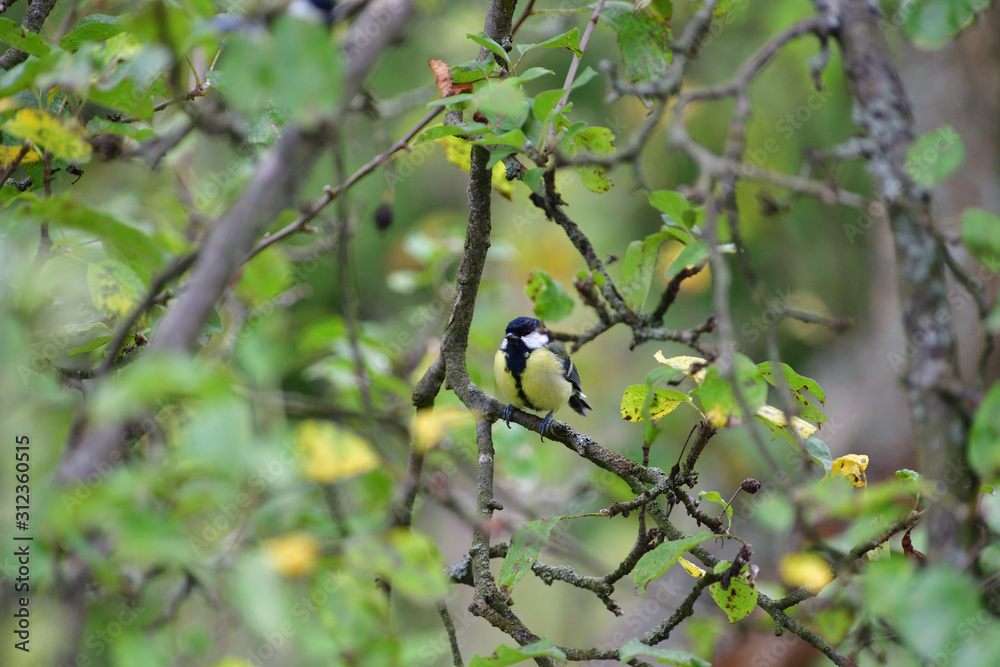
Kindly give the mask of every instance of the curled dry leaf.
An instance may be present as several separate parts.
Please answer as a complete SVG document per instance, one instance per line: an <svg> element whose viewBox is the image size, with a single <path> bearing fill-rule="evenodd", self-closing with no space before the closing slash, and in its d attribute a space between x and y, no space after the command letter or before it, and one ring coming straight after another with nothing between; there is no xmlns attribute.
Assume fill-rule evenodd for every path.
<svg viewBox="0 0 1000 667"><path fill-rule="evenodd" d="M451 75L450 68L446 62L442 60L432 58L427 61L435 77L435 82L443 99L464 92L472 92L472 83L463 83L455 84Z"/></svg>

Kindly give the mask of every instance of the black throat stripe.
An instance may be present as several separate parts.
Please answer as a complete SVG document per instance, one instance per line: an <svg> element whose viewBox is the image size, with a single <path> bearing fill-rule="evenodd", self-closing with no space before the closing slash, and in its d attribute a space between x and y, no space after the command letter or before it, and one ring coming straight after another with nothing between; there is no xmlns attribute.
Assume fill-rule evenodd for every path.
<svg viewBox="0 0 1000 667"><path fill-rule="evenodd" d="M527 364L527 358L530 352L520 339L508 339L506 350L504 351L506 364L508 369L512 374L519 397L526 407L532 410L538 410L525 394L522 384L522 376Z"/></svg>

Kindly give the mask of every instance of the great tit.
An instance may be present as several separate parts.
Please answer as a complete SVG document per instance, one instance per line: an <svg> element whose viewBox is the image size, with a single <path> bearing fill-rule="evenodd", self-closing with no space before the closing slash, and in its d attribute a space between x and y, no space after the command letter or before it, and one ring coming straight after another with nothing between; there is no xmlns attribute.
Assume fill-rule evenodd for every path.
<svg viewBox="0 0 1000 667"><path fill-rule="evenodd" d="M497 387L501 395L508 403L503 412L503 418L508 427L511 414L515 407L540 412L547 412L540 429L542 438L553 421L553 412L567 404L578 413L586 417L586 410L593 409L582 392L579 374L564 345L560 342L551 338L548 331L537 318L519 317L509 323L494 360L494 374Z"/></svg>

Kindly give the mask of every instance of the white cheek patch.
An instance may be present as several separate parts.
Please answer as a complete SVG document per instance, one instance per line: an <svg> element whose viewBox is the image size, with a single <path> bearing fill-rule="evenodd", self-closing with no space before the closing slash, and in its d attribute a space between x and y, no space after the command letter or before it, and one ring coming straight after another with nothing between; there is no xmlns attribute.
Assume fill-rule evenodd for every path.
<svg viewBox="0 0 1000 667"><path fill-rule="evenodd" d="M529 350L540 349L549 343L550 339L546 333L538 331L534 331L526 336L523 336L521 340Z"/></svg>
<svg viewBox="0 0 1000 667"><path fill-rule="evenodd" d="M505 337L501 342L499 349L501 351L506 351L508 341Z"/></svg>

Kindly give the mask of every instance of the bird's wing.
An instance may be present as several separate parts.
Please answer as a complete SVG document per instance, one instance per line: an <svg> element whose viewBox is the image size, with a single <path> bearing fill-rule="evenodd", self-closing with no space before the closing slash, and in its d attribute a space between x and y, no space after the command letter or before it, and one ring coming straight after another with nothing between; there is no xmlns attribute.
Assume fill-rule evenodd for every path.
<svg viewBox="0 0 1000 667"><path fill-rule="evenodd" d="M552 352L561 358L562 364L563 375L572 385L578 392L581 388L581 382L579 374L575 365L561 341L553 340L547 346Z"/></svg>

